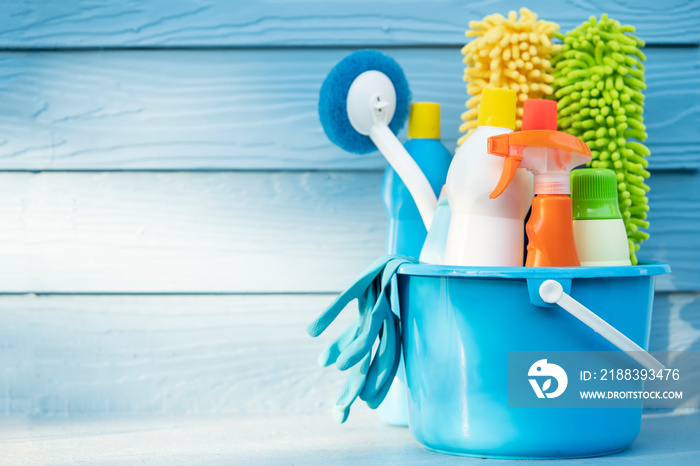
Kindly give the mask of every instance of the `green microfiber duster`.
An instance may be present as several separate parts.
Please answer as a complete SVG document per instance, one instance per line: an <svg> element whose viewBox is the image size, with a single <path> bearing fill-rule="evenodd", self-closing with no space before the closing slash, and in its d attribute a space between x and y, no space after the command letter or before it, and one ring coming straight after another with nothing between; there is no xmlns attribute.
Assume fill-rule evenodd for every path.
<svg viewBox="0 0 700 466"><path fill-rule="evenodd" d="M563 41L562 49L554 58L554 97L558 100L559 128L584 140L589 145L593 157L589 167L613 169L617 175L619 205L626 228L632 264L637 264L636 254L641 242L649 238L649 234L641 230L649 227L646 217L649 209L647 195L649 188L644 181L651 174L647 171L649 151L641 142L647 138L643 121L644 96L642 91L646 89L643 63L645 56L640 49L644 45L643 41L631 34L635 29L631 26L621 26L619 22L609 18L604 13L598 21L593 17L565 35L559 34L554 35Z"/></svg>

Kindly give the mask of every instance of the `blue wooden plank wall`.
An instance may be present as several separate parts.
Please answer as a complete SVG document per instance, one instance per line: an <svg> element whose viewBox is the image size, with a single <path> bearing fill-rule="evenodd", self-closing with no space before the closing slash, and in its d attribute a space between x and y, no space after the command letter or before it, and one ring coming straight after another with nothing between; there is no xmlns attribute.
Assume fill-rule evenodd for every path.
<svg viewBox="0 0 700 466"><path fill-rule="evenodd" d="M157 0L113 2L99 0L67 2L0 1L0 363L0 415L44 416L107 413L241 413L327 409L343 376L315 368L315 356L322 344L305 336L304 325L383 250L385 217L378 191L385 163L377 153L360 157L342 152L325 139L316 114L318 88L330 67L355 48L374 47L389 53L405 68L415 99L440 102L444 143L453 148L466 95L460 51L469 20L521 7L520 1L492 0L475 3L455 1L292 1ZM651 239L643 245L640 257L670 262L674 273L658 280L651 348L700 349L700 1L531 1L527 7L568 30L589 17L606 12L622 22L637 25L639 36L647 41L647 119L651 157Z"/></svg>

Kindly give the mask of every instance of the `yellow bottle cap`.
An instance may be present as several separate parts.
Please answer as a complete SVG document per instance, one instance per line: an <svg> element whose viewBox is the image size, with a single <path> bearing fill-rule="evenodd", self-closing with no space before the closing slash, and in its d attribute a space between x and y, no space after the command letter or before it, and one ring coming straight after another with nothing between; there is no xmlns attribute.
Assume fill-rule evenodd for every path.
<svg viewBox="0 0 700 466"><path fill-rule="evenodd" d="M436 103L424 102L411 103L409 118L408 133L408 138L421 138L440 139L440 105Z"/></svg>
<svg viewBox="0 0 700 466"><path fill-rule="evenodd" d="M510 89L494 88L486 88L482 90L478 121L478 126L488 126L515 129L516 111L516 92Z"/></svg>

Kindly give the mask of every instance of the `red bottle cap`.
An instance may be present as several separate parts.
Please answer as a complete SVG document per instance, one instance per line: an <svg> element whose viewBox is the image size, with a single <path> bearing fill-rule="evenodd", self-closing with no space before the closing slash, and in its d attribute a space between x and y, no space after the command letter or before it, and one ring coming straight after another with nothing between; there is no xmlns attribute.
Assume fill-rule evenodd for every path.
<svg viewBox="0 0 700 466"><path fill-rule="evenodd" d="M522 124L522 131L535 130L548 130L557 131L557 102L552 100L534 99L524 101Z"/></svg>

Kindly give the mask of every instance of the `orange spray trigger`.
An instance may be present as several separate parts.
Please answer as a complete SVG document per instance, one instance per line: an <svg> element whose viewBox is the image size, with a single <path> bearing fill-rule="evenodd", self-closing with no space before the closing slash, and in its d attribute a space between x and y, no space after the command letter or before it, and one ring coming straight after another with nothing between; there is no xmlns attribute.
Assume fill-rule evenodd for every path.
<svg viewBox="0 0 700 466"><path fill-rule="evenodd" d="M490 199L495 199L501 195L512 181L522 160L522 156L506 156L504 163L504 167L498 185L490 195Z"/></svg>
<svg viewBox="0 0 700 466"><path fill-rule="evenodd" d="M510 147L509 134L502 134L495 136L489 137L487 141L487 152L490 154L504 156L508 156Z"/></svg>
<svg viewBox="0 0 700 466"><path fill-rule="evenodd" d="M498 184L489 197L494 199L500 196L512 181L522 160L522 155L510 155L510 148L509 133L491 137L487 141L487 150L489 154L501 156L505 157L503 170Z"/></svg>
<svg viewBox="0 0 700 466"><path fill-rule="evenodd" d="M518 168L523 168L533 172L535 176L535 194L569 194L569 171L577 166L588 162L591 158L590 148L581 140L567 133L550 130L529 130L489 137L487 144L487 150L489 154L505 157L504 167L501 178L495 190L491 193L490 198L494 199L502 194L514 177ZM533 148L526 154L527 147Z"/></svg>

